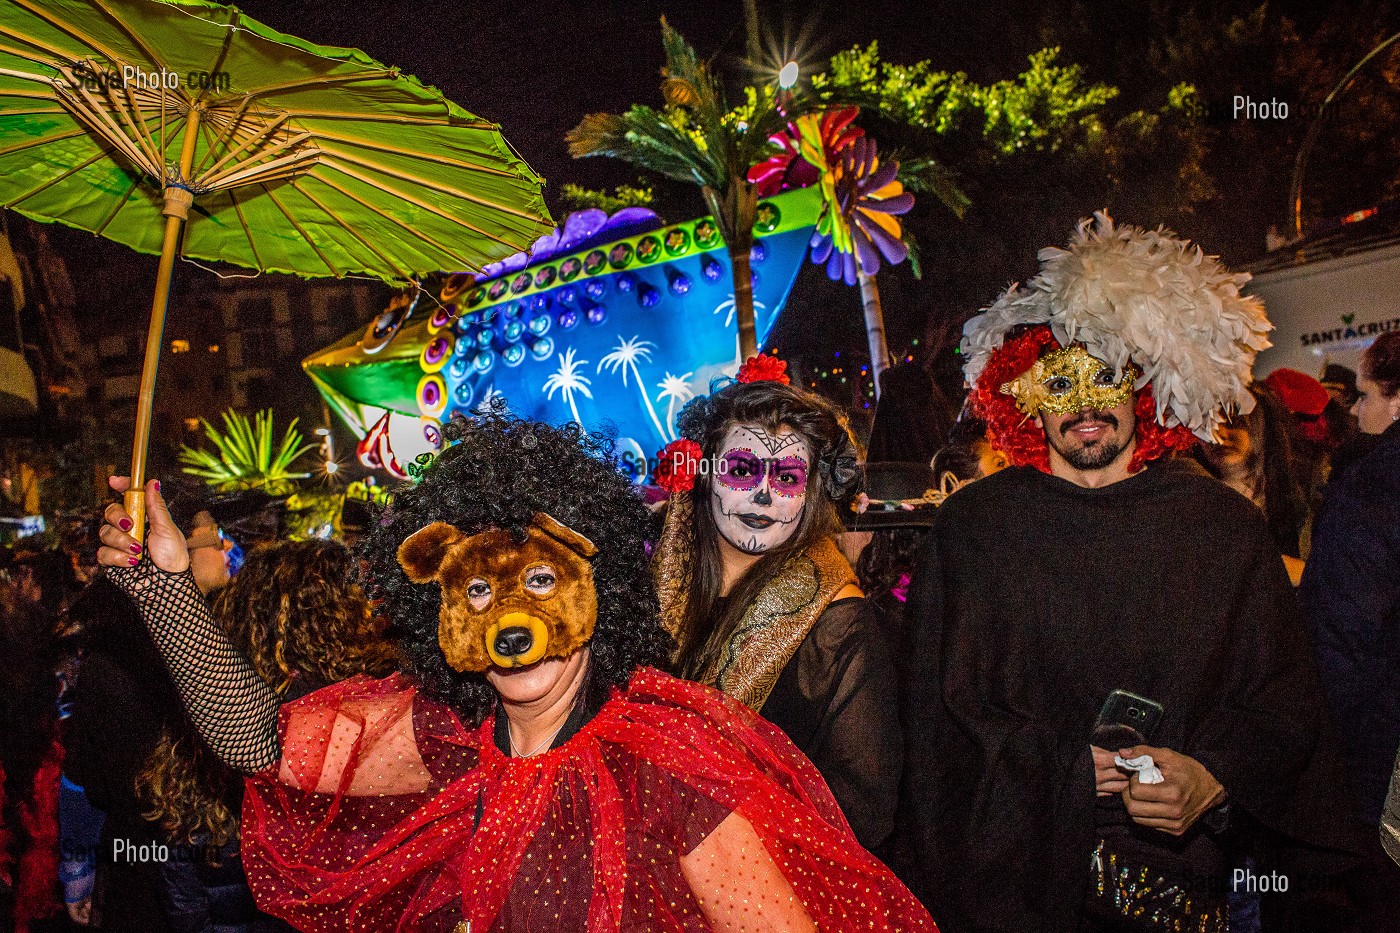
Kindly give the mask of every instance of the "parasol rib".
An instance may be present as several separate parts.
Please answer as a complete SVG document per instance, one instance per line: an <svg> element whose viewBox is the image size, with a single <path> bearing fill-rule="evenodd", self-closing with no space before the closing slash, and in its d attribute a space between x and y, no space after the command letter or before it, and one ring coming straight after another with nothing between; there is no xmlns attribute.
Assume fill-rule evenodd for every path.
<svg viewBox="0 0 1400 933"><path fill-rule="evenodd" d="M250 147L255 145L274 131L286 119L285 116L266 127L263 131L252 135L240 145L230 151L202 173L201 177L212 180L226 163L236 158ZM267 154L264 152L256 154L255 158ZM233 136L232 126L228 135ZM289 145L284 145L279 148L289 148ZM308 134L303 134L300 138L304 139Z"/></svg>
<svg viewBox="0 0 1400 933"><path fill-rule="evenodd" d="M145 41L142 37L129 28L124 20L113 13L103 0L92 0L123 34L145 54L149 64L153 65L160 69L165 71L165 63ZM121 60L109 52L106 52L110 61L115 61ZM97 48L94 42L92 47Z"/></svg>
<svg viewBox="0 0 1400 933"><path fill-rule="evenodd" d="M81 96L81 100L68 89L58 89L60 102L70 106L74 115L100 135L105 137L130 158L135 165L157 178L163 178L163 171L159 162L155 166L143 164L143 153L133 147L130 141L106 112L81 83L77 83L77 91Z"/></svg>
<svg viewBox="0 0 1400 933"><path fill-rule="evenodd" d="M266 97L305 87L324 86L334 84L341 84L372 80L393 76L397 73L389 68L378 71L365 71L352 74L323 76L318 78L304 79L250 89L244 92L254 98Z"/></svg>
<svg viewBox="0 0 1400 933"><path fill-rule="evenodd" d="M46 85L48 89L37 91L28 91L17 89L11 89L0 91L0 96L41 99L49 100L53 99L55 86L53 77L8 69L0 68L0 76L14 77Z"/></svg>
<svg viewBox="0 0 1400 933"><path fill-rule="evenodd" d="M274 204L303 239L319 257L334 278L343 278L343 273L336 267L316 244L281 202L277 198L269 187L265 184L261 186L266 197Z"/></svg>
<svg viewBox="0 0 1400 933"><path fill-rule="evenodd" d="M321 163L363 183L419 207L432 214L517 251L526 248L529 244L518 244L486 231L463 219L447 213L425 201L364 176L331 159L322 159ZM489 207L495 207L491 202L467 197L453 189L425 184L428 189L454 196ZM506 212L525 219L538 221L538 217L526 213L511 210ZM379 170L392 177L402 177L395 173L375 166Z"/></svg>
<svg viewBox="0 0 1400 933"><path fill-rule="evenodd" d="M87 160L55 176L21 195L6 202L3 207L12 208L58 183L87 168L99 160L110 155L112 151L110 147L100 149L96 154Z"/></svg>
<svg viewBox="0 0 1400 933"><path fill-rule="evenodd" d="M225 28L224 38L219 52L213 64L206 72L211 75L219 73L226 59L233 38L238 32L240 27L235 22L228 24ZM213 87L211 82L200 89L200 92L196 100L202 103ZM239 15L235 9L234 13L235 17Z"/></svg>
<svg viewBox="0 0 1400 933"><path fill-rule="evenodd" d="M51 61L38 59L30 52L12 47L0 42L0 51L26 61L30 61L57 70L59 66L59 61ZM25 37L10 33L0 33L0 35L12 36L28 42L35 47L50 51ZM48 76L27 75L22 73L17 73L17 76L28 77L34 80L47 82L51 80ZM68 56L61 54L60 59L66 61Z"/></svg>
<svg viewBox="0 0 1400 933"><path fill-rule="evenodd" d="M105 89L107 96L112 108L119 116L125 125L130 135L144 152L151 164L158 165L164 161L152 147L147 145L146 136L138 130L126 108L121 105L111 86L107 85ZM123 85L126 96L134 108L134 100L131 96L130 87Z"/></svg>
<svg viewBox="0 0 1400 933"><path fill-rule="evenodd" d="M252 233L237 197L236 189L229 189L227 193L238 217L248 243L250 250L259 269L266 267L253 238Z"/></svg>
<svg viewBox="0 0 1400 933"><path fill-rule="evenodd" d="M0 109L0 117L37 115L54 114L64 114L69 113L61 107L59 108L38 108L23 110ZM1 93L0 97L4 97Z"/></svg>
<svg viewBox="0 0 1400 933"><path fill-rule="evenodd" d="M466 263L468 268L477 269L476 265L450 248L443 246L431 237L412 226L375 207L345 188L335 184L328 179L320 176L314 176L317 180L374 214L395 224L419 239L424 241L453 259L456 263Z"/></svg>
<svg viewBox="0 0 1400 933"><path fill-rule="evenodd" d="M309 200L328 217L385 263L385 265L399 273L404 280L412 280L412 272L404 270L396 263L358 233L354 228L343 221L329 208L312 194L308 192L294 181L290 186Z"/></svg>
<svg viewBox="0 0 1400 933"><path fill-rule="evenodd" d="M10 0L15 4L27 10L36 17L47 23L57 30L71 37L84 46L100 53L110 62L124 61L124 57L117 54L107 47L78 29L74 25L50 15L27 0ZM38 48L42 48L58 55L64 61L70 57L65 50L53 48L26 35L12 32L13 36ZM158 61L153 57L149 63L159 65ZM104 12L111 16L110 12L104 8Z"/></svg>
<svg viewBox="0 0 1400 933"><path fill-rule="evenodd" d="M163 160L163 152L157 144L149 129L149 118L138 102L136 95L124 82L123 87L131 113L135 115L138 128L150 151L155 152L157 164Z"/></svg>
<svg viewBox="0 0 1400 933"><path fill-rule="evenodd" d="M343 157L348 157L331 147L321 145L322 140L344 143L359 148L368 149L406 157L414 160L429 162L449 167L509 178L518 176L511 171L480 164L424 153L417 152L367 140L349 137L319 129L315 131L319 146L327 151L335 151Z"/></svg>
<svg viewBox="0 0 1400 933"><path fill-rule="evenodd" d="M396 124L412 124L487 130L499 129L495 124L484 122L463 122L457 123L439 118L415 117L404 115L381 115L335 111L319 111L296 109L288 109L288 113L295 118L348 120L360 122L380 122Z"/></svg>
<svg viewBox="0 0 1400 933"><path fill-rule="evenodd" d="M205 164L209 159L214 157L217 151L216 144L212 143L196 169L196 175L202 175L208 172L217 171L224 161L235 156L241 151L242 147L228 154L217 163L205 169ZM241 105L228 121L228 128L224 135L227 139L226 145L236 137L239 123L252 99L245 97Z"/></svg>
<svg viewBox="0 0 1400 933"><path fill-rule="evenodd" d="M532 221L539 221L538 215L524 211L505 207L487 199L471 195L458 189L429 182L415 175L388 167L382 164L361 159L341 153L336 153L344 161L417 186L485 207ZM397 195L397 191L383 186L356 173L329 159L324 159L325 164L333 166L343 173ZM508 245L515 245L502 240L497 240ZM329 154L332 150L321 150ZM471 228L476 232L487 233Z"/></svg>
<svg viewBox="0 0 1400 933"><path fill-rule="evenodd" d="M260 154L237 165L227 172L215 177L201 179L201 186L209 190L214 190L248 184L266 180L273 175L285 175L289 166L297 166L308 161L315 164L321 151L314 149L306 149L298 152L293 152L267 162L259 162L266 154Z"/></svg>
<svg viewBox="0 0 1400 933"><path fill-rule="evenodd" d="M80 128L49 136L35 138L0 149L0 156L3 156L50 143L88 135L86 131Z"/></svg>
<svg viewBox="0 0 1400 933"><path fill-rule="evenodd" d="M116 203L113 209L94 232L101 237L106 229L126 205L130 202L131 194L141 183L141 176L135 176L127 190Z"/></svg>

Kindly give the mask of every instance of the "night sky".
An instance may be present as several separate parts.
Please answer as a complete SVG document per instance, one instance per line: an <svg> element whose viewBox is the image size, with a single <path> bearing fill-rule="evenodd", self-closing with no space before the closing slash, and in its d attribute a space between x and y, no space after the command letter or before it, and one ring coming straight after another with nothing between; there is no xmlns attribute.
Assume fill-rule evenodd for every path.
<svg viewBox="0 0 1400 933"><path fill-rule="evenodd" d="M557 219L563 219L557 190L566 181L600 188L638 180L636 169L610 159L571 160L562 135L590 111L620 112L633 102L660 103L659 70L663 62L658 18L664 13L704 56L713 56L722 73L741 76L744 40L742 0L582 3L358 2L354 0L246 0L239 8L272 27L320 44L353 46L436 87L471 112L499 123L511 144L547 182L546 196ZM1046 22L1047 6L1022 0L994 4L912 2L878 3L867 0L758 0L764 25L813 72L824 69L832 53L877 39L885 60L908 63L931 58L942 70L963 71L983 83L1014 76L1044 43L1037 25ZM826 282L820 271L804 271L788 307L801 309L801 327L785 314L771 340L784 352L817 358L837 347L865 348L857 291ZM87 235L66 231L59 235L80 274L100 264L130 277L130 287L111 287L109 276L97 301L110 313L122 313L127 303L136 320L145 320L139 296L148 294L156 262ZM916 288L907 272L896 270L893 279L881 276L892 348L897 350L922 331L932 297ZM668 221L705 213L698 191L673 187ZM1000 286L1034 272L1033 248L1022 266L981 276L991 283L979 300L990 301ZM184 264L177 267L176 294L208 281L206 273ZM1102 2L1105 29L1133 29L1121 5ZM1067 234L1076 218L1102 205L1064 204L1064 220L1053 227ZM1092 49L1070 57L1084 64L1090 80L1104 80ZM1307 18L1310 8L1286 2L1291 14ZM1157 218L1130 218L1155 226Z"/></svg>
<svg viewBox="0 0 1400 933"><path fill-rule="evenodd" d="M722 73L741 74L745 42L742 0L578 3L359 2L355 0L247 0L239 9L269 26L319 44L355 47L432 85L474 114L496 121L519 154L546 180L546 197L557 219L563 219L557 191L567 181L598 188L637 182L637 170L611 159L572 160L562 138L589 111L621 111L633 102L660 103L659 71L663 63L659 22L663 13L704 56L711 56ZM815 71L823 70L833 53L876 39L888 59L910 63L927 57L984 82L1015 74L1038 43L1028 39L1017 47L1003 42L1000 25L1006 17L1030 16L1021 0L989 8L974 4L759 1L760 14L775 40ZM144 322L157 262L82 232L64 230L53 233L80 277L100 271L98 294L86 293L87 310ZM818 271L806 271L793 298L837 327L816 327L838 344L864 347L857 291L828 283ZM186 264L177 264L172 303L209 281L208 274ZM698 191L674 189L681 202L672 221L706 213ZM782 319L773 339L786 351L802 349ZM895 326L905 317L898 306L886 309Z"/></svg>

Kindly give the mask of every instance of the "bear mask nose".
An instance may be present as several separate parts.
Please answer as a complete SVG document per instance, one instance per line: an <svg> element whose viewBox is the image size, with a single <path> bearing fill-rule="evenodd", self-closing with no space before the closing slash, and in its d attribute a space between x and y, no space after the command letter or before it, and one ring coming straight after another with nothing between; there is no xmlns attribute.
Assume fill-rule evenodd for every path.
<svg viewBox="0 0 1400 933"><path fill-rule="evenodd" d="M496 653L506 658L513 658L525 654L530 651L534 643L534 637L529 628L521 626L511 626L498 631L494 641L494 649Z"/></svg>

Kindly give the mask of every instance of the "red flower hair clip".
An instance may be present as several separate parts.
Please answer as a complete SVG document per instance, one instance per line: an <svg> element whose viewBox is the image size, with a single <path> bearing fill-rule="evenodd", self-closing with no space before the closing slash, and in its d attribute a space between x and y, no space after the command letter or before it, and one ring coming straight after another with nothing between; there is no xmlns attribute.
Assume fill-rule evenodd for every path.
<svg viewBox="0 0 1400 933"><path fill-rule="evenodd" d="M790 377L786 374L787 362L777 357L766 354L759 354L747 359L740 368L737 375L737 383L749 383L763 381L774 381L785 385L790 384Z"/></svg>
<svg viewBox="0 0 1400 933"><path fill-rule="evenodd" d="M659 454L654 476L654 483L672 494L688 492L693 488L703 453L701 446L693 440L682 438L668 444Z"/></svg>

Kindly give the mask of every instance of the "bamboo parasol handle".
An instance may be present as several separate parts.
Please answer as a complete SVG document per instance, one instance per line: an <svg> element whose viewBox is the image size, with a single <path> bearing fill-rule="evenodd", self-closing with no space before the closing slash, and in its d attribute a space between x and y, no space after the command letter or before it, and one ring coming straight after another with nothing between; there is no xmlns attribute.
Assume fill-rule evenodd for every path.
<svg viewBox="0 0 1400 933"><path fill-rule="evenodd" d="M134 522L130 533L138 542L144 542L145 524L144 488L148 445L159 362L163 343L163 332L176 250L181 229L193 200L193 193L184 188L168 185L164 189L165 228L160 262L148 329L138 401L130 471L130 489L124 496L124 506ZM179 163L180 177L187 177L193 160L201 111L193 108L188 115Z"/></svg>
<svg viewBox="0 0 1400 933"><path fill-rule="evenodd" d="M131 487L124 496L124 505L133 522L133 528L129 533L139 541L144 542L145 522L144 489L148 445L159 362L163 343L163 330L173 269L174 256L183 216L167 216L162 253L148 329L138 402L130 471ZM182 189L166 189L170 192Z"/></svg>

